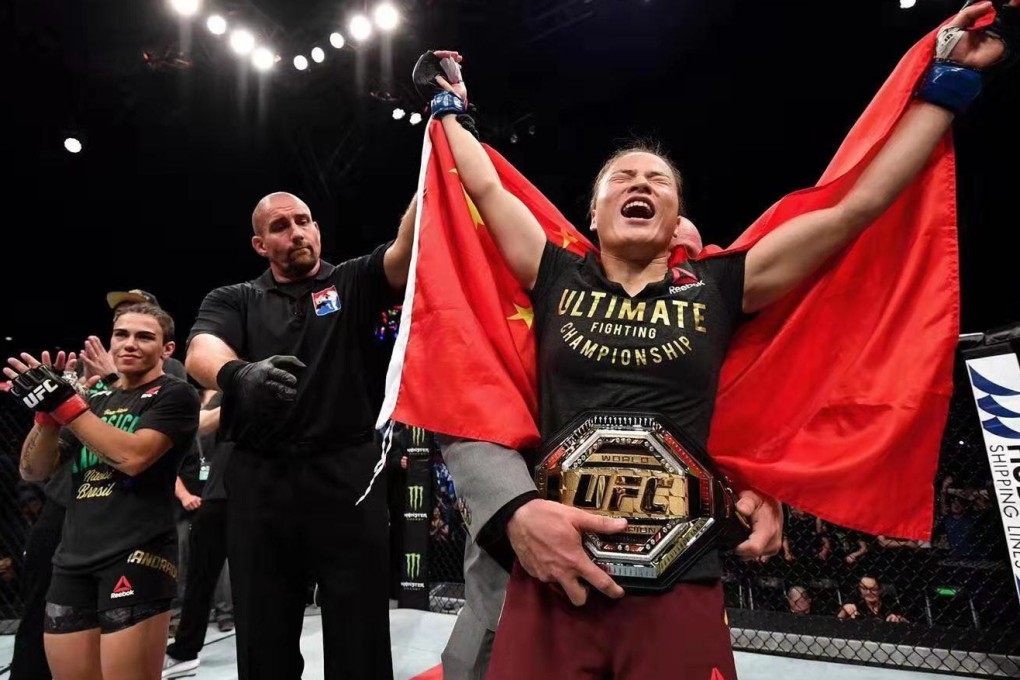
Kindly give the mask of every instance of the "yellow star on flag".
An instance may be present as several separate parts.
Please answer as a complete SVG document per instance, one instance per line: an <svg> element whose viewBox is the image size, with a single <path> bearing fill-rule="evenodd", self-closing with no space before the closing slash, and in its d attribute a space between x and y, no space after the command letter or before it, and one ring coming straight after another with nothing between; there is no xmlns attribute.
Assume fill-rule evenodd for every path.
<svg viewBox="0 0 1020 680"><path fill-rule="evenodd" d="M470 197L467 193L462 184L461 184L471 217L476 228L480 226L484 226L484 223L475 205ZM451 173L459 175L458 170L454 168L450 170Z"/></svg>
<svg viewBox="0 0 1020 680"><path fill-rule="evenodd" d="M534 312L532 307L528 306L523 307L514 303L514 306L517 312L515 315L507 317L508 320L520 320L524 321L529 329L532 327Z"/></svg>
<svg viewBox="0 0 1020 680"><path fill-rule="evenodd" d="M565 228L561 227L558 234L563 240L562 246L564 249L568 248L573 243L578 242L578 238L570 233Z"/></svg>

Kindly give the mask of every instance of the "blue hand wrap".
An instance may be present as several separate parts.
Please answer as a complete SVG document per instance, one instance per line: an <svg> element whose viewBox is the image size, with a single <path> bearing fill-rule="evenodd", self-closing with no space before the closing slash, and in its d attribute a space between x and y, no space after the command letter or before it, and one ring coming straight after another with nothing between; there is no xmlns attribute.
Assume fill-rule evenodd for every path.
<svg viewBox="0 0 1020 680"><path fill-rule="evenodd" d="M934 61L923 77L915 95L920 99L947 109L958 115L965 111L981 92L983 79L980 71L948 62Z"/></svg>
<svg viewBox="0 0 1020 680"><path fill-rule="evenodd" d="M432 117L439 118L449 114L462 114L466 112L466 106L463 100L455 94L444 91L433 96L430 106Z"/></svg>

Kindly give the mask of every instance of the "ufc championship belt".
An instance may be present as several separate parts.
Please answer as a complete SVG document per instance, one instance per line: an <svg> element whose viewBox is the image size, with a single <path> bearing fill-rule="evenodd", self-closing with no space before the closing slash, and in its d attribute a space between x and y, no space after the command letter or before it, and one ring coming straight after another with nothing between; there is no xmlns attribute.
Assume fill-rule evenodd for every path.
<svg viewBox="0 0 1020 680"><path fill-rule="evenodd" d="M535 475L540 497L605 516L629 520L627 528L621 533L608 535L585 532L583 542L590 557L628 591L660 591L668 589L708 549L733 547L747 536L747 523L735 510L735 496L726 479L715 469L708 455L678 427L660 414L627 412L587 411L559 433L539 464Z"/></svg>

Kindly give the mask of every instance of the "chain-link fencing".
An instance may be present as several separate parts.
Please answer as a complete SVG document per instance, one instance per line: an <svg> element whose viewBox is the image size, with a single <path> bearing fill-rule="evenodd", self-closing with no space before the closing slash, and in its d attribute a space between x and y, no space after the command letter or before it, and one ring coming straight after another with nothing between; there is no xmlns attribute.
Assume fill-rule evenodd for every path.
<svg viewBox="0 0 1020 680"><path fill-rule="evenodd" d="M724 586L734 649L846 662L968 674L980 677L1020 677L1020 604L977 412L967 376L960 360L934 489L935 519L931 543L890 536L874 536L836 526L794 508L785 508L785 536L782 552L765 563L745 562L731 555L725 559ZM441 458L434 458L434 505L429 547L430 610L455 613L463 603L462 559L466 536L455 490Z"/></svg>
<svg viewBox="0 0 1020 680"><path fill-rule="evenodd" d="M23 555L29 528L42 508L43 496L40 487L21 481L18 467L21 445L32 424L31 414L13 400L9 393L0 390L0 634L9 634L15 631L21 611L20 587L23 576Z"/></svg>

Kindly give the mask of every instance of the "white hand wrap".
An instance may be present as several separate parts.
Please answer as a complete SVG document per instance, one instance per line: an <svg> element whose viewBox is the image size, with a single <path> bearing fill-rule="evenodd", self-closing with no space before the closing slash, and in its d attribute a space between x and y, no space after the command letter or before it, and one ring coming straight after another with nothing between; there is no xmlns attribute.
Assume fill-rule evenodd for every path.
<svg viewBox="0 0 1020 680"><path fill-rule="evenodd" d="M937 36L935 50L935 58L939 60L946 61L950 61L950 56L958 42L963 38L967 31L963 28L959 27L948 26L941 29Z"/></svg>

